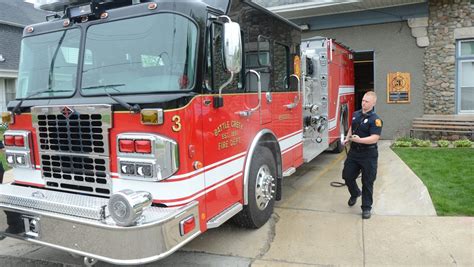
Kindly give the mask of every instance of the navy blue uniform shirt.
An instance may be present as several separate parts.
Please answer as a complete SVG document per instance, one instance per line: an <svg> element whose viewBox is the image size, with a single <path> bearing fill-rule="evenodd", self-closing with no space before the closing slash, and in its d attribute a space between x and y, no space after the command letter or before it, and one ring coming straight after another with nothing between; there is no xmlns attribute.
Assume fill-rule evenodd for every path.
<svg viewBox="0 0 474 267"><path fill-rule="evenodd" d="M371 111L365 114L362 113L362 110L357 110L359 111L354 112L352 120L352 134L357 135L362 138L371 136L373 134L381 135L383 125L382 121L379 117L375 112ZM360 144L351 143L362 147L366 146L370 146L372 145Z"/></svg>

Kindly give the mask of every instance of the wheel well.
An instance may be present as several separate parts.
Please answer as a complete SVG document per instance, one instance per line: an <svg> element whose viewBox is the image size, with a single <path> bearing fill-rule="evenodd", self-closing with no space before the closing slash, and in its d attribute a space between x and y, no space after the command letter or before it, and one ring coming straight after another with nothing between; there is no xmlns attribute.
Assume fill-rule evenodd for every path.
<svg viewBox="0 0 474 267"><path fill-rule="evenodd" d="M253 156L253 154L258 146L262 146L267 147L271 151L276 163L277 181L277 201L281 196L281 183L283 175L282 174L282 165L281 150L277 139L275 135L272 131L266 129L261 131L256 135L249 148L248 153L245 164L243 188L243 199L244 205L248 205L248 180L250 163Z"/></svg>
<svg viewBox="0 0 474 267"><path fill-rule="evenodd" d="M272 153L276 163L277 178L280 179L282 178L282 163L281 152L279 144L276 138L272 134L266 133L268 134L263 135L259 141L257 146L262 146L266 147L270 149Z"/></svg>

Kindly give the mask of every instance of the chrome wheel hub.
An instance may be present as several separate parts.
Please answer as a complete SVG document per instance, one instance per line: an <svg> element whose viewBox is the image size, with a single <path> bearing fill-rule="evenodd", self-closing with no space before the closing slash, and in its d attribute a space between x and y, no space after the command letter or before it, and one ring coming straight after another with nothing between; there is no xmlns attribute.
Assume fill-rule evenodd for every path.
<svg viewBox="0 0 474 267"><path fill-rule="evenodd" d="M266 165L262 165L259 169L257 173L255 193L257 207L261 210L265 209L272 198L275 191L275 178L271 174L269 167Z"/></svg>

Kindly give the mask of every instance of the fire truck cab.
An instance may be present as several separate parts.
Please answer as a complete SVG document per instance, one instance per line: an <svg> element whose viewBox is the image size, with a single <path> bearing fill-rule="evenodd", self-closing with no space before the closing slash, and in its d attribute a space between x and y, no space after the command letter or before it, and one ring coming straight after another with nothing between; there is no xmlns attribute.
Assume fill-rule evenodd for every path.
<svg viewBox="0 0 474 267"><path fill-rule="evenodd" d="M294 173L296 168L332 146L340 152L340 136L345 134L353 108L353 69L351 51L329 39L312 39L302 43L300 29L290 22L247 0L155 0L36 0L35 7L54 12L46 22L25 27L23 35L16 100L9 103L8 112L2 114L2 120L10 125L4 136L6 161L13 168L14 182L0 185L0 236L15 238L84 256L84 262L90 265L98 260L118 264L142 264L164 258L208 229L217 227L231 218L243 227L258 228L267 222L273 211L274 202L282 197L282 178Z"/></svg>

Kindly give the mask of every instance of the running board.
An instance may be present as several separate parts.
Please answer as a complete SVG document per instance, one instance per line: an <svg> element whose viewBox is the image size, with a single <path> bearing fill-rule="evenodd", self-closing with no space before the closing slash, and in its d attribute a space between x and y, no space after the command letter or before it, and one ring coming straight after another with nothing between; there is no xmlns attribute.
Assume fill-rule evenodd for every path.
<svg viewBox="0 0 474 267"><path fill-rule="evenodd" d="M241 203L237 203L232 206L228 208L207 222L207 228L209 229L218 227L228 220L243 209L243 207Z"/></svg>
<svg viewBox="0 0 474 267"><path fill-rule="evenodd" d="M296 172L296 168L292 167L290 167L290 168L283 172L283 177L287 177L290 176Z"/></svg>

